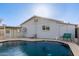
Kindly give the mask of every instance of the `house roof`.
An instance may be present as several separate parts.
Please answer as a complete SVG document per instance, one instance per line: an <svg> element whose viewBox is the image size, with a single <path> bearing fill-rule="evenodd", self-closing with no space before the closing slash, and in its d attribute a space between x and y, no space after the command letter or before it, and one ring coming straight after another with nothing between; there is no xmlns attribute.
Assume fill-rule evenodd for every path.
<svg viewBox="0 0 79 59"><path fill-rule="evenodd" d="M22 27L10 26L5 26L7 28L12 28L17 29L18 27L18 29ZM4 27L4 26L0 26L0 29L3 29Z"/></svg>
<svg viewBox="0 0 79 59"><path fill-rule="evenodd" d="M36 16L32 16L32 17L20 24L21 25L29 21L34 18L40 18L49 20L54 21L58 23L69 25L75 25L76 27L77 24L66 23L63 21L61 21L54 19L44 17Z"/></svg>

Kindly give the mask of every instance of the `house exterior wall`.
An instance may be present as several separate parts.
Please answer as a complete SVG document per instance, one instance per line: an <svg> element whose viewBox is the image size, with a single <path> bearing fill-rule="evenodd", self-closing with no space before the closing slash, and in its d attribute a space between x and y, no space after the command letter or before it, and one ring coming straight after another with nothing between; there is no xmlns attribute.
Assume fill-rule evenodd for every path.
<svg viewBox="0 0 79 59"><path fill-rule="evenodd" d="M21 25L23 28L27 28L27 31L23 33L25 36L26 37L32 37L36 34L37 34L37 38L58 38L62 36L63 36L64 33L71 33L72 34L72 38L76 37L75 36L75 25L63 24L53 21L47 19L39 18L31 18L33 19ZM51 27L50 28L50 30L46 31L48 30L42 30L42 27L43 25ZM38 22L34 22L34 19L38 19Z"/></svg>
<svg viewBox="0 0 79 59"><path fill-rule="evenodd" d="M73 25L60 24L60 23L49 20L43 19L39 19L37 25L37 37L40 38L58 38L62 36L63 36L64 33L71 33L72 34L72 38L76 37L75 36L75 26ZM47 31L42 30L42 26L44 25L51 27L50 28L50 29L51 30Z"/></svg>
<svg viewBox="0 0 79 59"><path fill-rule="evenodd" d="M22 25L21 24L22 30L26 28L26 31L22 31L22 36L25 37L33 37L35 34L35 25L34 20L30 20L30 21Z"/></svg>
<svg viewBox="0 0 79 59"><path fill-rule="evenodd" d="M58 37L59 33L57 32L59 32L58 28L58 24L55 22L53 22L49 20L44 19L40 19L39 21L38 19L37 28L37 37L40 38L54 38ZM49 30L42 30L42 26L44 25L47 26L51 29Z"/></svg>
<svg viewBox="0 0 79 59"><path fill-rule="evenodd" d="M4 31L1 27L0 29L0 39L3 39L4 37Z"/></svg>
<svg viewBox="0 0 79 59"><path fill-rule="evenodd" d="M18 35L17 29L10 29L11 33L11 37L15 38L19 36Z"/></svg>
<svg viewBox="0 0 79 59"><path fill-rule="evenodd" d="M71 25L61 24L60 29L60 35L63 35L65 33L71 33L72 36L70 37L75 38L75 25Z"/></svg>
<svg viewBox="0 0 79 59"><path fill-rule="evenodd" d="M19 34L21 33L17 31L21 29L19 28L5 28L5 32L4 29L3 25L1 29L0 27L0 39L9 38L16 38L22 36ZM7 32L8 31L10 32Z"/></svg>
<svg viewBox="0 0 79 59"><path fill-rule="evenodd" d="M15 38L20 37L20 32L17 31L21 29L17 28L19 29L13 28L6 28L6 29L5 33L6 31L5 35L6 33L6 38ZM8 29L9 33L6 32Z"/></svg>

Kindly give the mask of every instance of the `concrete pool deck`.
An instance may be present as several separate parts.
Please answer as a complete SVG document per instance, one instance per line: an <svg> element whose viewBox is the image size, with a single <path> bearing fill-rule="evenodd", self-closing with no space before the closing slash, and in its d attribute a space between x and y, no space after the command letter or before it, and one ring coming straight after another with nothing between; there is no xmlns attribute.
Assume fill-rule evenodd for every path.
<svg viewBox="0 0 79 59"><path fill-rule="evenodd" d="M47 39L36 39L32 38L34 39L30 38L8 38L6 39L0 40L0 42L9 41L17 40L30 41L56 41L65 43L69 45L74 55L75 56L79 56L79 46L73 42L71 42L59 40Z"/></svg>

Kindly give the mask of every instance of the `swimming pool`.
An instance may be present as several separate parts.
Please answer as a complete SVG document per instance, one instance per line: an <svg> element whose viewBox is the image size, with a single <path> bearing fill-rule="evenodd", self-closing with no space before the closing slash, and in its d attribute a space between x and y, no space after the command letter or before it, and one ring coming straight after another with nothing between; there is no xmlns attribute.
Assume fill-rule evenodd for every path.
<svg viewBox="0 0 79 59"><path fill-rule="evenodd" d="M34 41L36 42L30 41L14 41L10 42L6 41L8 42L3 42L3 44L4 45L0 46L0 56L73 56L73 54L68 44L63 43L55 41L50 42L52 41Z"/></svg>

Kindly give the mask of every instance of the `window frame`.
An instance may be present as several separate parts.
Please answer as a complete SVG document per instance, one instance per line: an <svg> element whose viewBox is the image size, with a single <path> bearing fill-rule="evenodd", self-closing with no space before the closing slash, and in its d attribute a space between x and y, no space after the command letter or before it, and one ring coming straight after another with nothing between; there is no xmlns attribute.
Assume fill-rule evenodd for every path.
<svg viewBox="0 0 79 59"><path fill-rule="evenodd" d="M43 30L49 31L50 29L50 27L48 26L43 25L42 27L42 31Z"/></svg>

